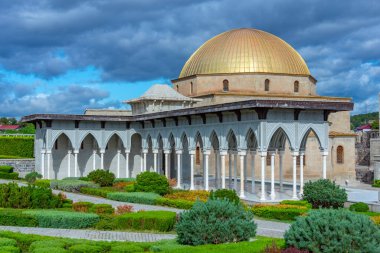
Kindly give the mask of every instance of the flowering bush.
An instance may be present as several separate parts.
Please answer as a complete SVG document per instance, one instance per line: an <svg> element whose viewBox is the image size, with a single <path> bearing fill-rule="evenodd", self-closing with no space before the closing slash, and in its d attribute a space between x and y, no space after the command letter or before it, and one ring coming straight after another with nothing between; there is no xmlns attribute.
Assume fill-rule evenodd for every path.
<svg viewBox="0 0 380 253"><path fill-rule="evenodd" d="M126 213L131 213L133 210L133 206L131 205L120 205L122 206L117 206L116 213L118 215L120 215Z"/></svg>
<svg viewBox="0 0 380 253"><path fill-rule="evenodd" d="M204 190L196 190L194 191L177 191L170 194L165 195L164 197L168 199L185 200L190 201L194 201L199 200L205 202L206 202L209 197L209 192Z"/></svg>

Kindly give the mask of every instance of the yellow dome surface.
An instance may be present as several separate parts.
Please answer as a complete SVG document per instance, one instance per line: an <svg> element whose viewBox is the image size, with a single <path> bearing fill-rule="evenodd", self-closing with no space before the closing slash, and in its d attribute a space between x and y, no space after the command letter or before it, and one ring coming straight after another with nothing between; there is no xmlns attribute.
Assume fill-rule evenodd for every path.
<svg viewBox="0 0 380 253"><path fill-rule="evenodd" d="M260 30L245 28L228 31L220 34L210 39L197 49L187 61L180 74L179 78L190 76L197 74L254 73L273 73L303 75L311 75L305 62L298 52L287 43L275 35Z"/></svg>

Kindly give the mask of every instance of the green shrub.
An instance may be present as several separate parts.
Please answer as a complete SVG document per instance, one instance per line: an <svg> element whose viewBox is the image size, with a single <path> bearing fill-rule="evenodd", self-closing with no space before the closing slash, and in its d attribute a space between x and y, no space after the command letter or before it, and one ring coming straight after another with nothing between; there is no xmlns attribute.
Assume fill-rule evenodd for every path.
<svg viewBox="0 0 380 253"><path fill-rule="evenodd" d="M157 205L173 207L174 208L185 209L189 209L193 207L194 203L193 201L184 200L178 199L170 199L162 197L157 199L156 200L155 204Z"/></svg>
<svg viewBox="0 0 380 253"><path fill-rule="evenodd" d="M259 205L254 205L251 210L252 210L253 214L254 214L260 217L269 219L286 220L294 220L299 216L303 215L308 212L308 208L304 206L290 205L281 204L277 205L263 204L257 204Z"/></svg>
<svg viewBox="0 0 380 253"><path fill-rule="evenodd" d="M117 229L117 225L116 220L113 216L109 215L102 215L100 220L95 226L96 229L99 230L115 230Z"/></svg>
<svg viewBox="0 0 380 253"><path fill-rule="evenodd" d="M107 198L110 199L118 201L134 203L148 204L153 205L157 202L155 201L160 198L160 195L150 192L113 192L107 194Z"/></svg>
<svg viewBox="0 0 380 253"><path fill-rule="evenodd" d="M374 180L374 182L372 186L375 187L380 187L380 180Z"/></svg>
<svg viewBox="0 0 380 253"><path fill-rule="evenodd" d="M90 209L94 204L90 202L76 202L72 204L72 206L73 210L74 210L78 212L89 212Z"/></svg>
<svg viewBox="0 0 380 253"><path fill-rule="evenodd" d="M17 245L17 241L13 239L7 238L0 238L0 247L7 246L15 246Z"/></svg>
<svg viewBox="0 0 380 253"><path fill-rule="evenodd" d="M303 199L311 203L313 208L317 208L321 207L326 208L330 207L337 208L342 207L347 200L347 195L346 191L339 186L327 179L321 179L314 182L308 181L310 182L305 183L304 190Z"/></svg>
<svg viewBox="0 0 380 253"><path fill-rule="evenodd" d="M36 180L34 183L34 185L42 188L50 188L50 180L48 179L38 179L40 180Z"/></svg>
<svg viewBox="0 0 380 253"><path fill-rule="evenodd" d="M23 186L19 186L13 182L8 184L0 184L0 207L23 208L56 208L62 206L62 199L59 197L53 194L51 189L40 188L33 185Z"/></svg>
<svg viewBox="0 0 380 253"><path fill-rule="evenodd" d="M324 252L338 253L351 252L378 252L380 243L380 231L365 215L356 214L345 209L333 210L335 209L322 209L318 210L312 210L307 216L298 218L291 226L284 236L287 246L293 246L299 249L305 249L315 253Z"/></svg>
<svg viewBox="0 0 380 253"><path fill-rule="evenodd" d="M0 248L0 252L3 253L19 253L20 251L20 249L14 246L1 246Z"/></svg>
<svg viewBox="0 0 380 253"><path fill-rule="evenodd" d="M2 179L6 179L17 180L19 177L19 173L15 172L9 173L0 172L0 178Z"/></svg>
<svg viewBox="0 0 380 253"><path fill-rule="evenodd" d="M155 172L151 172L147 171L137 175L136 182L134 186L135 190L139 192L153 192L162 195L169 193L170 187L169 188L169 183L166 177Z"/></svg>
<svg viewBox="0 0 380 253"><path fill-rule="evenodd" d="M115 179L115 175L111 172L110 171L102 170L98 169L89 173L87 177L94 182L98 184L103 187L104 186L112 186Z"/></svg>
<svg viewBox="0 0 380 253"><path fill-rule="evenodd" d="M194 205L193 208L180 214L179 220L176 226L176 231L178 235L177 240L180 244L194 245L211 244L216 244L228 242L235 242L246 241L255 236L256 232L256 225L253 221L253 215L251 212L244 210L243 205L238 205L226 200L209 200L205 203L198 200Z"/></svg>
<svg viewBox="0 0 380 253"><path fill-rule="evenodd" d="M6 165L1 165L0 168L0 172L7 173L12 173L14 169L12 166Z"/></svg>
<svg viewBox="0 0 380 253"><path fill-rule="evenodd" d="M5 136L0 136L0 155L9 156L14 156L26 158L33 158L34 144L34 139L33 137Z"/></svg>
<svg viewBox="0 0 380 253"><path fill-rule="evenodd" d="M349 210L359 212L365 212L369 211L369 207L366 203L360 202L353 204L349 207Z"/></svg>
<svg viewBox="0 0 380 253"><path fill-rule="evenodd" d="M46 247L44 248L37 248L34 250L30 252L34 253L67 253L68 251L63 248L55 247Z"/></svg>
<svg viewBox="0 0 380 253"><path fill-rule="evenodd" d="M144 252L144 248L141 247L136 245L120 245L116 246L113 246L111 249L110 253L129 253L140 252Z"/></svg>
<svg viewBox="0 0 380 253"><path fill-rule="evenodd" d="M0 225L3 226L13 226L30 227L34 227L38 226L38 224L37 219L33 216L21 213L23 212L22 210L12 209L0 209Z"/></svg>
<svg viewBox="0 0 380 253"><path fill-rule="evenodd" d="M116 220L117 227L121 229L149 230L153 230L165 232L173 229L176 221L176 213L168 211L143 211L139 212L131 213L126 213L117 217Z"/></svg>
<svg viewBox="0 0 380 253"><path fill-rule="evenodd" d="M45 210L41 211L37 210L29 211L24 211L25 214L28 214L36 217L38 222L38 227L55 228L85 228L94 227L99 220L99 216L97 214L89 213L74 212L51 210Z"/></svg>
<svg viewBox="0 0 380 253"><path fill-rule="evenodd" d="M25 180L30 184L36 183L34 182L38 179L41 179L42 177L42 175L37 172L31 172L25 175Z"/></svg>
<svg viewBox="0 0 380 253"><path fill-rule="evenodd" d="M233 203L238 204L240 203L240 199L238 195L237 195L235 190L225 189L219 189L214 192L212 191L210 194L210 199L215 199L213 200L220 199L226 199Z"/></svg>
<svg viewBox="0 0 380 253"><path fill-rule="evenodd" d="M89 210L90 212L98 214L113 214L114 212L114 208L109 204L95 204L91 206Z"/></svg>
<svg viewBox="0 0 380 253"><path fill-rule="evenodd" d="M39 241L32 242L29 248L29 252L30 251L34 252L35 249L46 248L63 248L67 245L66 244L63 240L43 240Z"/></svg>
<svg viewBox="0 0 380 253"><path fill-rule="evenodd" d="M72 209L73 205L74 204L67 203L63 203L62 208L67 208Z"/></svg>
<svg viewBox="0 0 380 253"><path fill-rule="evenodd" d="M280 204L287 205L304 206L310 209L312 208L312 205L308 202L304 200L284 200L280 202Z"/></svg>
<svg viewBox="0 0 380 253"><path fill-rule="evenodd" d="M98 196L102 197L107 198L107 194L111 192L118 192L116 191L118 190L111 187L104 188L106 187L98 188L92 188L82 187L81 189L80 187L80 192L84 194Z"/></svg>
<svg viewBox="0 0 380 253"><path fill-rule="evenodd" d="M69 252L74 253L96 253L104 251L102 250L104 249L100 246L88 244L76 244L78 245L74 245L69 248Z"/></svg>
<svg viewBox="0 0 380 253"><path fill-rule="evenodd" d="M52 180L51 183L51 188L53 189L65 191L70 192L80 192L80 190L82 187L91 188L95 188L99 187L98 185L92 182L77 180Z"/></svg>
<svg viewBox="0 0 380 253"><path fill-rule="evenodd" d="M115 178L114 183L123 182L134 182L137 180L134 178Z"/></svg>
<svg viewBox="0 0 380 253"><path fill-rule="evenodd" d="M124 187L124 190L127 192L135 192L136 191L135 188L135 183L131 184L130 184Z"/></svg>

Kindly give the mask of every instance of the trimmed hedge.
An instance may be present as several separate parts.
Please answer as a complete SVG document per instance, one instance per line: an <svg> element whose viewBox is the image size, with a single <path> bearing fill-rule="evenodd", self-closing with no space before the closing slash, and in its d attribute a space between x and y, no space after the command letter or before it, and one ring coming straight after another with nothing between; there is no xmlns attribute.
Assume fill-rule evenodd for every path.
<svg viewBox="0 0 380 253"><path fill-rule="evenodd" d="M111 187L94 188L82 187L81 189L80 187L80 192L84 194L98 196L102 197L107 198L107 194L111 192L117 192L117 189L115 189Z"/></svg>
<svg viewBox="0 0 380 253"><path fill-rule="evenodd" d="M92 182L87 181L75 180L52 180L50 184L50 187L53 189L65 191L70 192L80 192L80 190L82 187L91 188L96 188L100 186Z"/></svg>
<svg viewBox="0 0 380 253"><path fill-rule="evenodd" d="M35 181L34 184L35 186L43 188L50 188L50 186L51 180L47 179L39 179Z"/></svg>
<svg viewBox="0 0 380 253"><path fill-rule="evenodd" d="M114 183L123 182L134 182L137 180L134 178L115 178Z"/></svg>
<svg viewBox="0 0 380 253"><path fill-rule="evenodd" d="M141 173L137 175L136 179L136 183L134 184L134 188L136 191L143 192L153 192L162 195L168 194L170 189L168 180L166 177L155 172L151 172L147 171Z"/></svg>
<svg viewBox="0 0 380 253"><path fill-rule="evenodd" d="M72 253L96 253L104 251L102 250L104 249L100 246L88 244L76 244L78 245L74 245L69 248L69 252Z"/></svg>
<svg viewBox="0 0 380 253"><path fill-rule="evenodd" d="M302 206L306 207L310 209L312 208L312 205L308 202L304 200L284 200L280 202L280 204L289 205Z"/></svg>
<svg viewBox="0 0 380 253"><path fill-rule="evenodd" d="M34 216L25 214L23 214L23 210L11 209L0 209L0 225L5 226L13 226L30 227L34 227L38 226L38 224L37 220Z"/></svg>
<svg viewBox="0 0 380 253"><path fill-rule="evenodd" d="M165 206L182 209L188 209L192 208L195 202L186 200L176 199L172 199L161 197L163 198L158 198L155 203L157 205Z"/></svg>
<svg viewBox="0 0 380 253"><path fill-rule="evenodd" d="M53 194L51 189L47 189L33 186L32 185L24 186L19 186L15 183L10 183L8 184L0 184L0 207L23 208L43 208L41 209L50 208L57 208L62 206L62 200L60 197Z"/></svg>
<svg viewBox="0 0 380 253"><path fill-rule="evenodd" d="M159 200L160 196L160 195L155 193L149 192L113 192L107 194L107 198L110 199L118 201L134 203L138 203L145 204L155 205L158 198Z"/></svg>
<svg viewBox="0 0 380 253"><path fill-rule="evenodd" d="M380 189L380 180L374 180L374 182L372 186L375 187L379 187Z"/></svg>
<svg viewBox="0 0 380 253"><path fill-rule="evenodd" d="M101 187L106 186L112 186L113 183L115 179L115 175L112 172L104 170L98 169L97 170L90 172L87 176L90 180L100 185Z"/></svg>
<svg viewBox="0 0 380 253"><path fill-rule="evenodd" d="M259 205L254 205L251 210L252 210L253 214L263 218L282 220L294 220L299 216L303 215L307 213L309 209L304 206L290 205L278 204L280 205L261 204L257 204Z"/></svg>
<svg viewBox="0 0 380 253"><path fill-rule="evenodd" d="M17 241L13 239L7 238L0 238L0 247L7 246L15 246L17 245Z"/></svg>
<svg viewBox="0 0 380 253"><path fill-rule="evenodd" d="M72 204L72 209L78 212L89 212L89 210L94 204L90 202L77 202Z"/></svg>
<svg viewBox="0 0 380 253"><path fill-rule="evenodd" d="M0 136L0 155L7 156L14 156L26 158L33 158L34 146L34 138L32 137L8 136Z"/></svg>
<svg viewBox="0 0 380 253"><path fill-rule="evenodd" d="M128 213L121 215L116 218L116 226L121 229L126 229L147 230L154 230L164 232L171 231L174 227L176 220L176 213L168 211L143 211L139 212L133 213Z"/></svg>
<svg viewBox="0 0 380 253"><path fill-rule="evenodd" d="M99 216L97 214L89 213L74 212L51 210L31 210L29 211L25 211L22 213L36 217L39 227L54 228L65 228L74 229L94 227L99 220Z"/></svg>
<svg viewBox="0 0 380 253"><path fill-rule="evenodd" d="M5 173L12 173L14 169L12 166L7 165L4 165L0 166L0 172Z"/></svg>
<svg viewBox="0 0 380 253"><path fill-rule="evenodd" d="M365 212L369 211L369 207L366 203L360 202L359 202L352 204L349 208L349 210L359 212Z"/></svg>
<svg viewBox="0 0 380 253"><path fill-rule="evenodd" d="M99 214L113 214L115 210L114 209L111 204L95 204L90 207L89 212Z"/></svg>
<svg viewBox="0 0 380 253"><path fill-rule="evenodd" d="M3 179L8 179L17 180L19 177L19 173L15 172L9 173L0 172L0 178Z"/></svg>

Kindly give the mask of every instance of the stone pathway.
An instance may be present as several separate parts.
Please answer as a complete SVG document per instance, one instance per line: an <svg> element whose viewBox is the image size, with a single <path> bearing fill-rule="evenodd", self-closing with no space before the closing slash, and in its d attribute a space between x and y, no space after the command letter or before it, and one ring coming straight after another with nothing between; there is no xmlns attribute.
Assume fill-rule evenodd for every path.
<svg viewBox="0 0 380 253"><path fill-rule="evenodd" d="M19 232L25 234L32 234L48 236L60 237L76 239L83 239L99 241L122 241L145 242L152 242L169 239L175 239L176 235L172 234L145 233L133 232L127 232L105 231L90 230L68 229L44 228L26 227L0 226L0 231L6 231Z"/></svg>

